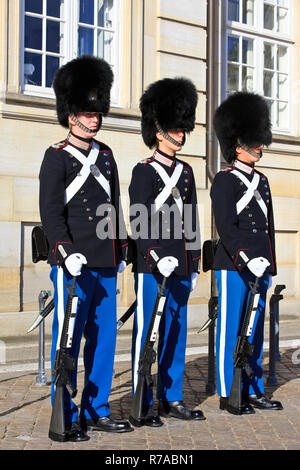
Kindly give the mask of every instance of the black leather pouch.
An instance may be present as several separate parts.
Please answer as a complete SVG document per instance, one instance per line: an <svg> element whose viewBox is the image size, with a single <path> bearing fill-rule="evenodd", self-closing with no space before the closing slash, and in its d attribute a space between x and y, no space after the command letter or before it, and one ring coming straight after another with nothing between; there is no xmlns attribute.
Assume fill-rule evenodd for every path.
<svg viewBox="0 0 300 470"><path fill-rule="evenodd" d="M212 269L214 259L218 244L219 240L220 239L209 239L211 240L206 240L203 245L202 254L202 268L204 272L206 272Z"/></svg>
<svg viewBox="0 0 300 470"><path fill-rule="evenodd" d="M31 239L32 243L32 259L33 263L36 263L42 260L44 261L48 259L49 245L47 239L42 226L38 225L33 228L32 233Z"/></svg>

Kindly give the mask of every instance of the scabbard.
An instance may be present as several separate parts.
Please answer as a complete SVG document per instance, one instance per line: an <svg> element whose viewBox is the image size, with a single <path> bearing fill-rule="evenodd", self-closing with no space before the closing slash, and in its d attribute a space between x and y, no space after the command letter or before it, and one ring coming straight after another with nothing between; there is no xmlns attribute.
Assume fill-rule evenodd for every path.
<svg viewBox="0 0 300 470"><path fill-rule="evenodd" d="M117 324L117 330L121 329L122 327L129 318L130 318L134 311L136 307L137 302L135 300L128 309L118 321Z"/></svg>

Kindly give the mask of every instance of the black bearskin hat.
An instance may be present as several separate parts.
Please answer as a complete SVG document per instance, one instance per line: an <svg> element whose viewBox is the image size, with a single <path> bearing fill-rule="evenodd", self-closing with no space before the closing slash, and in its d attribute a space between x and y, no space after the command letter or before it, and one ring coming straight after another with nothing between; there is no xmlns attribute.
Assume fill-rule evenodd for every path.
<svg viewBox="0 0 300 470"><path fill-rule="evenodd" d="M195 112L198 98L196 89L193 83L189 80L185 78L165 78L151 84L141 97L140 104L140 108L142 115L141 124L142 132L142 136L145 143L149 148L153 148L156 144L156 133L158 130L155 124L156 119L163 132L173 129L183 129L189 132L194 129L195 121Z"/></svg>
<svg viewBox="0 0 300 470"><path fill-rule="evenodd" d="M81 112L98 112L106 115L110 107L110 92L113 80L113 73L110 66L105 60L89 55L84 55L72 60L58 69L54 77L53 86L56 96L56 107L58 120L62 126L68 128L68 116L73 113L75 115Z"/></svg>
<svg viewBox="0 0 300 470"><path fill-rule="evenodd" d="M260 145L270 145L272 141L271 125L268 105L265 99L258 94L246 92L236 92L228 97L216 110L214 118L214 126L223 156L227 162L232 163L236 158L236 148L239 144L243 144L249 147L256 147Z"/></svg>

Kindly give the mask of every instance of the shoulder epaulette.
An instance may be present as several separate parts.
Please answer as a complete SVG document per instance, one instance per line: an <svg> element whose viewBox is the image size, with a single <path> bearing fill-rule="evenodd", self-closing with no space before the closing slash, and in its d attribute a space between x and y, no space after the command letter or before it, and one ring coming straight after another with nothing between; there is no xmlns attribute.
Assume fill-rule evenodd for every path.
<svg viewBox="0 0 300 470"><path fill-rule="evenodd" d="M103 150L111 150L109 146L102 142L96 139L92 139L98 144L99 144L100 148Z"/></svg>
<svg viewBox="0 0 300 470"><path fill-rule="evenodd" d="M192 165L191 165L187 162L176 157L176 162L183 164L184 167L192 168Z"/></svg>
<svg viewBox="0 0 300 470"><path fill-rule="evenodd" d="M51 147L57 150L64 147L68 145L68 142L66 138L65 140L64 140L52 145Z"/></svg>
<svg viewBox="0 0 300 470"><path fill-rule="evenodd" d="M227 167L223 169L220 170L220 172L224 172L227 173L235 169L234 168L233 166L228 166L230 167Z"/></svg>
<svg viewBox="0 0 300 470"><path fill-rule="evenodd" d="M265 174L264 174L260 171L258 171L255 167L255 172L257 172L260 176L265 178L267 181L267 178Z"/></svg>
<svg viewBox="0 0 300 470"><path fill-rule="evenodd" d="M149 157L138 162L141 164L145 165L153 161L154 159L154 157L153 156Z"/></svg>

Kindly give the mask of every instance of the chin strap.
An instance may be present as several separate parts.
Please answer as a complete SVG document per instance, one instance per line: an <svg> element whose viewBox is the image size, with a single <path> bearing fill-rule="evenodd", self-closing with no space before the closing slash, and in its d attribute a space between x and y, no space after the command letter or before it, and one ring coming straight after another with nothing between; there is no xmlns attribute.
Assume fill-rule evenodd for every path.
<svg viewBox="0 0 300 470"><path fill-rule="evenodd" d="M74 114L71 114L70 116L71 118L79 128L85 132L89 133L93 133L98 132L100 128L102 123L102 118L100 114L99 116L99 123L97 128L95 129L91 129L87 127L82 123L79 120Z"/></svg>
<svg viewBox="0 0 300 470"><path fill-rule="evenodd" d="M257 158L262 158L263 154L261 149L260 151L260 154L257 154L252 148L247 145L242 143L238 140L238 143L239 147L240 147L253 156Z"/></svg>
<svg viewBox="0 0 300 470"><path fill-rule="evenodd" d="M185 142L185 135L184 138L183 143L181 143L177 141L168 134L168 133L163 130L157 120L156 118L154 121L157 131L166 139L174 145L178 147L178 148L183 146Z"/></svg>

